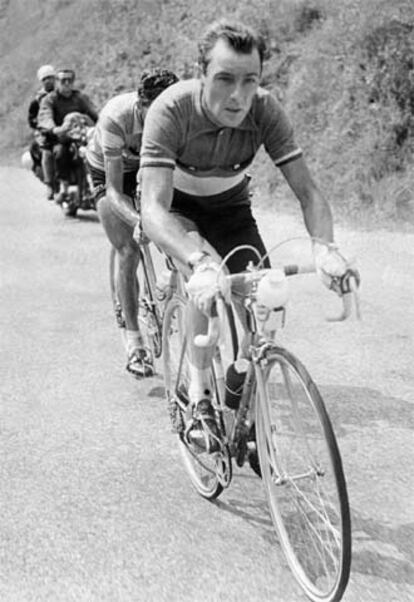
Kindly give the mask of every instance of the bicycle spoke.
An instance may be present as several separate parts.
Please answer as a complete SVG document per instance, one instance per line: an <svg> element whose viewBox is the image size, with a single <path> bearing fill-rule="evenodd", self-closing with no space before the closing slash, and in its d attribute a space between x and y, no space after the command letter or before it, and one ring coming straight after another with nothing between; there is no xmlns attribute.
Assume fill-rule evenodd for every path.
<svg viewBox="0 0 414 602"><path fill-rule="evenodd" d="M325 533L333 535L338 547L340 543L340 533L330 523L327 515L319 511L315 505L309 502L308 498L304 496L302 491L298 490L300 498L293 495L292 498L293 502L301 513L304 519L306 520L309 530L314 533L321 542L330 544L332 539L327 540L322 537L324 531L322 528L318 530L313 522L309 519L310 510L317 518L321 519L322 523L326 528ZM307 501L307 510L303 506L303 501ZM338 559L335 554L333 558ZM330 553L333 550L329 550Z"/></svg>
<svg viewBox="0 0 414 602"><path fill-rule="evenodd" d="M346 492L340 459L332 430L319 394L302 365L285 350L274 348L272 358L263 372L258 371L258 377L263 379L264 386L259 387L263 397L257 403L258 412L257 417L259 454L272 517L288 561L294 574L310 598L316 601L331 602L339 600L349 578L350 552L350 526Z"/></svg>
<svg viewBox="0 0 414 602"><path fill-rule="evenodd" d="M326 503L324 499L320 495L320 502L323 510L325 510L324 512L320 511L316 506L311 500L309 496L306 496L302 490L297 487L293 481L288 481L292 484L296 491L303 500L306 501L309 507L314 513L317 517L321 519L322 521L335 537L338 545L340 541L340 532L333 526L329 520L328 513L325 509L326 509Z"/></svg>

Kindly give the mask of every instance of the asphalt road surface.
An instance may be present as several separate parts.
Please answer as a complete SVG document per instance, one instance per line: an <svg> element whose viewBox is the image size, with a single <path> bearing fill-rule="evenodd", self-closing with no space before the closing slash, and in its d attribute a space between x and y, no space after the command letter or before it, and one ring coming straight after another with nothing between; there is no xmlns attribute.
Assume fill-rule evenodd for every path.
<svg viewBox="0 0 414 602"><path fill-rule="evenodd" d="M161 374L140 384L125 372L123 350L110 308L107 269L109 247L95 213L84 213L75 219L65 218L58 207L44 199L44 189L31 173L4 167L0 172L1 265L0 556L0 599L4 602L226 601L299 602L306 600L289 572L274 535L259 479L247 467L238 472L231 487L214 503L205 502L192 490L180 461L164 403ZM337 299L310 276L293 285L287 325L281 339L307 366L325 398L338 435L348 482L353 522L353 566L344 602L408 602L414 599L414 437L413 284L414 235L382 232L361 233L341 230L337 235L343 249L357 256L363 279L362 294L363 320L332 325L324 315L337 309ZM294 218L260 214L267 242L304 232L302 224ZM302 253L294 241L292 251Z"/></svg>

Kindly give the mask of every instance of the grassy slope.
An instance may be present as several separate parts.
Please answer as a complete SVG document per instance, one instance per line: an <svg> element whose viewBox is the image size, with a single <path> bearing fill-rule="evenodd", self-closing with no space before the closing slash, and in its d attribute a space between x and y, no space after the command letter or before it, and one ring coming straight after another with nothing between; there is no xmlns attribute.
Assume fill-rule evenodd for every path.
<svg viewBox="0 0 414 602"><path fill-rule="evenodd" d="M26 117L27 104L36 88L35 73L41 63L73 66L78 74L78 82L91 96L99 107L112 95L124 89L132 89L139 73L144 67L167 64L185 78L193 73L197 39L205 24L222 14L235 16L259 28L267 38L271 52L265 66L264 83L283 99L316 177L334 204L337 215L360 220L362 215L384 220L411 219L414 211L414 179L412 167L414 126L414 82L414 68L396 76L411 82L412 105L401 109L392 95L383 91L395 87L395 81L382 78L376 99L372 99L373 84L384 70L392 75L396 62L402 64L401 57L395 58L395 45L407 44L409 33L404 37L382 36L373 52L368 43L378 28L396 18L401 22L414 23L414 6L411 0L398 0L392 3L381 0L344 0L339 4L333 0L209 0L66 0L4 0L0 5L0 88L2 96L0 118L3 135L0 144L0 153L4 156L17 155L29 139ZM285 193L278 174L261 155L256 164L256 186L260 189L263 204L276 191ZM397 126L408 132L402 143L394 142ZM376 58L382 48L382 64Z"/></svg>

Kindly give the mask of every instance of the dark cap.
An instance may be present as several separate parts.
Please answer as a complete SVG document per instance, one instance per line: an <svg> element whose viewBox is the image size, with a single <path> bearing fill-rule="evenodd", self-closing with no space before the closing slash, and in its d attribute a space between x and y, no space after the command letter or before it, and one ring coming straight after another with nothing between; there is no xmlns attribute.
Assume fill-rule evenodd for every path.
<svg viewBox="0 0 414 602"><path fill-rule="evenodd" d="M166 69L155 68L151 70L146 70L142 73L140 81L137 89L138 95L141 100L143 105L149 106L158 95L171 85L179 81L177 76L173 72Z"/></svg>

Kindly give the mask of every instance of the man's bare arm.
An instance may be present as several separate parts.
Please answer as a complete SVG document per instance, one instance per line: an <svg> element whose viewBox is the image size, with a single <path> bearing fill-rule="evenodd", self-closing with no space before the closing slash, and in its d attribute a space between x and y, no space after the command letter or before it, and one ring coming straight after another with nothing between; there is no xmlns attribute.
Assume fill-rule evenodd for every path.
<svg viewBox="0 0 414 602"><path fill-rule="evenodd" d="M328 242L333 242L333 222L331 210L329 205L320 192L312 178L303 157L300 157L287 163L280 168L284 176L301 204L304 219L306 227L310 235L314 237L320 238Z"/></svg>
<svg viewBox="0 0 414 602"><path fill-rule="evenodd" d="M177 218L169 211L172 203L173 195L173 170L165 167L144 167L142 171L142 183L141 206L142 227L147 236L152 240L167 254L173 257L186 266L191 255L196 251L200 251L203 242L201 237L195 237L188 233Z"/></svg>
<svg viewBox="0 0 414 602"><path fill-rule="evenodd" d="M110 158L105 158L106 190L107 194L107 198L112 208L121 220L133 229L139 221L139 217L137 212L133 206L129 197L123 193L123 166L122 157L114 157Z"/></svg>

